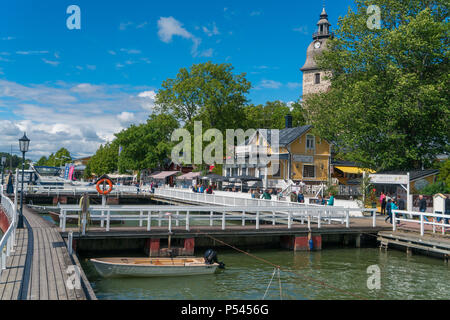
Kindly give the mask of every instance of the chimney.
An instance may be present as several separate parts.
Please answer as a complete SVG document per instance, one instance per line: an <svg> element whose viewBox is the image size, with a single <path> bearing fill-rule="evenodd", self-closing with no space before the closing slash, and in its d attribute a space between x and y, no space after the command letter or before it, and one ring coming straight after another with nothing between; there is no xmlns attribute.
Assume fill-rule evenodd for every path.
<svg viewBox="0 0 450 320"><path fill-rule="evenodd" d="M292 128L292 116L293 115L289 114L285 116L285 127L288 128Z"/></svg>

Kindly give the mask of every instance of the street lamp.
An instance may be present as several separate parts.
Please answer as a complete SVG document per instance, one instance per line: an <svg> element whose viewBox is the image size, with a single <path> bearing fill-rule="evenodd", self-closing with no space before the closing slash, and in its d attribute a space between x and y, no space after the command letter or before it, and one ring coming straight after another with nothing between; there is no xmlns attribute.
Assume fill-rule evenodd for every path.
<svg viewBox="0 0 450 320"><path fill-rule="evenodd" d="M24 133L24 136L20 139L19 140L20 151L22 152L22 180L21 184L20 205L20 214L19 214L17 227L18 229L22 229L24 228L23 221L23 198L24 178L24 172L25 158L25 154L28 150L30 141L26 136L26 133Z"/></svg>
<svg viewBox="0 0 450 320"><path fill-rule="evenodd" d="M4 169L6 161L6 157L4 156L2 156L1 159L1 183L3 186L4 182Z"/></svg>

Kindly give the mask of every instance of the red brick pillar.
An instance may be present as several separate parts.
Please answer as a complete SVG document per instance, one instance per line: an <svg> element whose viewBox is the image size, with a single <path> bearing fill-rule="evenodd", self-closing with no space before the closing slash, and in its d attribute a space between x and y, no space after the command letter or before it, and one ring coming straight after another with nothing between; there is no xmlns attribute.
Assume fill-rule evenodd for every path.
<svg viewBox="0 0 450 320"><path fill-rule="evenodd" d="M321 250L322 248L322 239L321 235L313 235L312 237L314 250Z"/></svg>
<svg viewBox="0 0 450 320"><path fill-rule="evenodd" d="M145 253L149 256L156 257L154 256L159 256L160 246L160 239L150 238L152 239L147 239L145 247Z"/></svg>
<svg viewBox="0 0 450 320"><path fill-rule="evenodd" d="M195 242L195 238L188 238L184 240L184 245L183 254L186 255L192 255L194 254Z"/></svg>

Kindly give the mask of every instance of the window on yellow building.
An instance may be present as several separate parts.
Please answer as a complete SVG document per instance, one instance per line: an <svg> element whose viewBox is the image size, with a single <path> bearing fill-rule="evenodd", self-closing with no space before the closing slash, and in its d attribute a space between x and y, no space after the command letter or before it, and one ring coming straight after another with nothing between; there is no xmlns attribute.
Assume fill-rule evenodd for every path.
<svg viewBox="0 0 450 320"><path fill-rule="evenodd" d="M304 165L303 170L303 178L315 178L315 166L313 165Z"/></svg>
<svg viewBox="0 0 450 320"><path fill-rule="evenodd" d="M306 140L306 149L309 150L314 150L315 148L315 137L312 135L307 135Z"/></svg>

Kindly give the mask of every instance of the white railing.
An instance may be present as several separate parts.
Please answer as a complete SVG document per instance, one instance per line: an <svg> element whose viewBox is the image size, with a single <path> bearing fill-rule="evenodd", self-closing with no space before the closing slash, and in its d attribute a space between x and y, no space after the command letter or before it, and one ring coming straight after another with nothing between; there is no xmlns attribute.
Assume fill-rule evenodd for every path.
<svg viewBox="0 0 450 320"><path fill-rule="evenodd" d="M418 212L398 210L392 210L392 217L393 231L396 231L397 227L397 222L400 221L408 222L418 224L420 228L420 233L422 237L425 232L425 225L431 225L433 233L436 233L436 227L439 226L442 228L441 232L445 235L445 228L450 228L450 224L448 223L450 219L449 215L440 214L423 212ZM428 218L433 218L433 221L427 221ZM414 219L414 217L418 217L418 220ZM401 215L401 218L396 215ZM441 220L438 223L437 220Z"/></svg>
<svg viewBox="0 0 450 320"><path fill-rule="evenodd" d="M242 221L242 227L249 221L254 221L256 230L260 229L260 221L270 221L272 225L281 224L286 225L290 230L294 221L308 224L308 229L311 229L311 224L315 222L320 229L323 222L329 224L333 222L345 224L346 228L350 228L350 211L361 211L361 209L353 208L318 207L295 207L243 206L228 207L206 206L148 206L120 205L116 206L93 206L89 207L91 221L100 221L100 227L109 232L111 221L137 221L140 227L146 226L147 231L151 231L152 221L157 221L160 228L163 222L167 222L168 230L171 231L173 220L178 227L184 221L187 232L198 221L209 221L209 225L213 226L215 221L221 221L221 227L224 231L230 222ZM68 214L80 212L80 207L73 205L60 205L60 227L62 232L66 232L66 224L68 218L80 220L79 214ZM87 221L83 219L81 223L82 233L85 234ZM377 227L374 213L373 218L373 227ZM373 213L376 209L364 209Z"/></svg>
<svg viewBox="0 0 450 320"><path fill-rule="evenodd" d="M160 196L170 199L182 201L187 201L213 205L230 206L271 206L304 208L307 207L317 207L322 208L325 206L286 201L280 201L276 199L276 195L274 195L272 200L261 199L244 197L232 192L227 193L223 192L218 194L195 193L191 191L169 188L156 188L154 194ZM338 208L342 209L344 208L336 206L332 208Z"/></svg>
<svg viewBox="0 0 450 320"><path fill-rule="evenodd" d="M65 186L49 185L45 186L41 185L29 185L24 187L25 194L31 194L35 193L42 194L46 194L49 196L54 195L58 196L71 195L78 195L84 193L94 194L98 194L97 190L95 185L89 186ZM134 195L138 193L136 186L115 185L112 192L109 194L112 195L118 196L120 195L133 193ZM150 188L146 185L145 191ZM142 192L141 188L138 192Z"/></svg>
<svg viewBox="0 0 450 320"><path fill-rule="evenodd" d="M0 241L0 250L1 254L0 269L0 276L2 271L6 269L6 260L14 251L16 230L17 224L17 201L12 202L4 193L3 186L0 186L1 204L1 208L7 217L10 224L7 230L3 235ZM17 186L15 189L15 199L17 199Z"/></svg>

